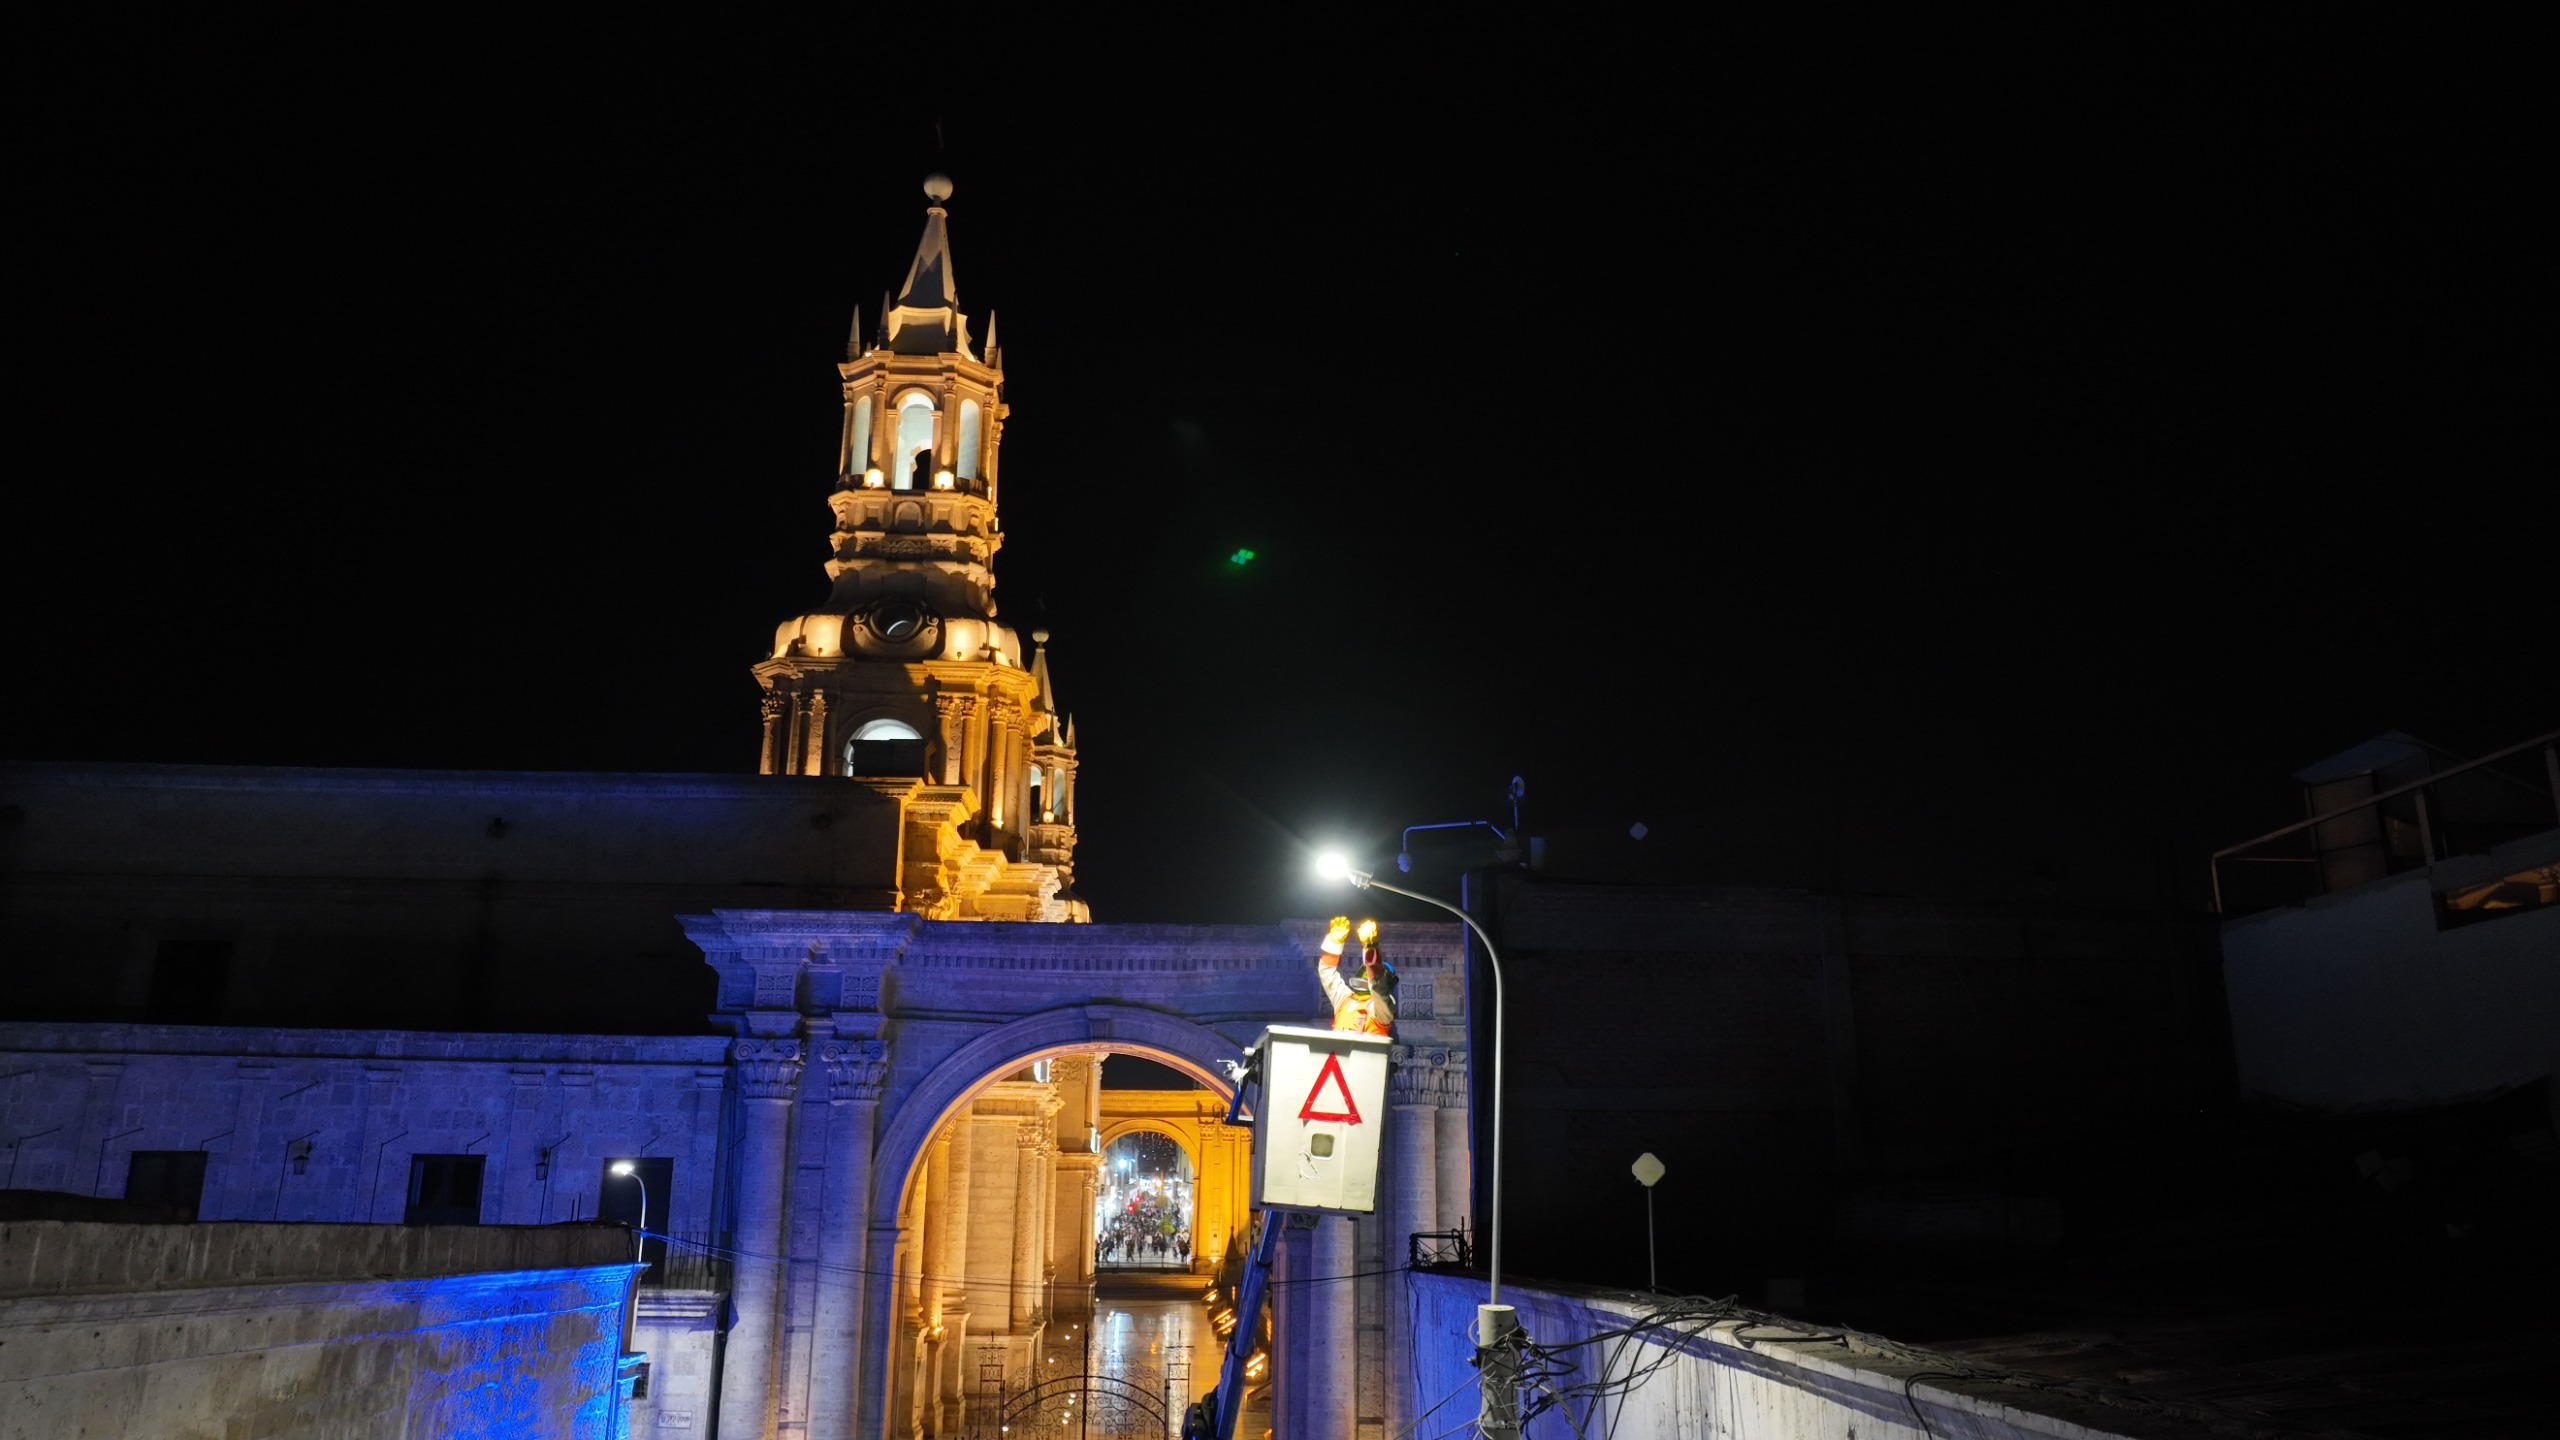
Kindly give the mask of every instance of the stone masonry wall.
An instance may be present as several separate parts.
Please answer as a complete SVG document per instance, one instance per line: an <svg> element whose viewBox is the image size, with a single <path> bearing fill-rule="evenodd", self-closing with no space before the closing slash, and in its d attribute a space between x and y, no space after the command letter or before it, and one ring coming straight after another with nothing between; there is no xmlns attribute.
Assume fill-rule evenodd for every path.
<svg viewBox="0 0 2560 1440"><path fill-rule="evenodd" d="M615 1432L615 1377L624 1307L632 1275L623 1234L600 1228L485 1229L254 1225L166 1226L21 1222L0 1226L0 1438L77 1435L96 1440L184 1440L250 1434L282 1440L359 1435L391 1440L482 1434L605 1440Z"/></svg>
<svg viewBox="0 0 2560 1440"><path fill-rule="evenodd" d="M652 1229L708 1232L716 1218L727 1043L723 1038L446 1035L376 1031L275 1031L235 1028L0 1024L0 1188L50 1189L111 1198L123 1196L129 1157L136 1150L201 1151L207 1154L201 1220L400 1222L413 1154L473 1154L485 1157L480 1219L487 1224L540 1224L595 1215L607 1159L644 1154L675 1158L672 1194L651 1196Z"/></svg>

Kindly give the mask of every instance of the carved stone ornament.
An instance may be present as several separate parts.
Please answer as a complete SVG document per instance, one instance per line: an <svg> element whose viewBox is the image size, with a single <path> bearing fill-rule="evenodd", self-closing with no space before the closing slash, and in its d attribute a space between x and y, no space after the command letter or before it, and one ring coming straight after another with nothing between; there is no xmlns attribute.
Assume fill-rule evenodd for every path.
<svg viewBox="0 0 2560 1440"><path fill-rule="evenodd" d="M1048 1125L1034 1121L1021 1123L1017 1130L1018 1144L1023 1151L1036 1155L1043 1154L1053 1142L1053 1133Z"/></svg>
<svg viewBox="0 0 2560 1440"><path fill-rule="evenodd" d="M731 1052L745 1096L757 1099L787 1099L797 1084L803 1054L801 1042L794 1038L767 1039L741 1038L734 1042Z"/></svg>
<svg viewBox="0 0 2560 1440"><path fill-rule="evenodd" d="M826 1067L830 1102L876 1102L880 1100L888 1069L886 1043L878 1040L845 1041L838 1040L822 1043L819 1056Z"/></svg>
<svg viewBox="0 0 2560 1440"><path fill-rule="evenodd" d="M1426 1106L1439 1104L1435 1072L1424 1062L1418 1061L1411 1046L1395 1045L1390 1049L1389 1103L1394 1106Z"/></svg>

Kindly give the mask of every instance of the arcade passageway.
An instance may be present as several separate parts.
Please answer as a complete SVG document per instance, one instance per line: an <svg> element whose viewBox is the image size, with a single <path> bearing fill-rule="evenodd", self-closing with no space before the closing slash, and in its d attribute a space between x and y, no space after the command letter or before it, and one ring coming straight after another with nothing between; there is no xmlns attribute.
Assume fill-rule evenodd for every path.
<svg viewBox="0 0 2560 1440"><path fill-rule="evenodd" d="M1247 1131L1225 1126L1226 1099L1183 1072L1140 1055L1097 1052L1047 1055L991 1078L942 1123L922 1152L901 1207L898 1294L902 1325L892 1369L891 1414L906 1419L901 1433L947 1440L965 1436L1038 1434L1089 1407L1073 1434L1154 1434L1215 1379L1217 1342L1201 1300L1235 1238L1245 1231Z"/></svg>

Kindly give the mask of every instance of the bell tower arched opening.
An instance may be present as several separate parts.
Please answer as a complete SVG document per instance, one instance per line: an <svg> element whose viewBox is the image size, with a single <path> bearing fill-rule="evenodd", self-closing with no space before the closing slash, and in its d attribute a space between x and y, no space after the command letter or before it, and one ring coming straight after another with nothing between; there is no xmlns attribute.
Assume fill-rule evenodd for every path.
<svg viewBox="0 0 2560 1440"><path fill-rule="evenodd" d="M931 397L920 391L909 391L898 400L895 451L889 469L894 489L919 490L929 488L937 436L937 414Z"/></svg>
<svg viewBox="0 0 2560 1440"><path fill-rule="evenodd" d="M925 737L912 726L894 719L883 718L867 721L857 727L846 742L844 774L856 777L909 777L926 775Z"/></svg>

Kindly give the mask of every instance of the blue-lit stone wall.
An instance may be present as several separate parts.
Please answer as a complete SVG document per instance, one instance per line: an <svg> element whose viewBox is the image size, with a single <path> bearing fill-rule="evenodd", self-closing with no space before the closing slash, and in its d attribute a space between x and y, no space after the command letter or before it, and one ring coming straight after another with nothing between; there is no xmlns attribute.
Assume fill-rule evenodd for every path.
<svg viewBox="0 0 2560 1440"><path fill-rule="evenodd" d="M281 1437L512 1437L608 1440L622 1428L616 1380L631 1277L622 1234L602 1226L480 1230L278 1225L143 1226L42 1221L0 1225L0 1409L11 1435L79 1435L101 1440L215 1433ZM506 1268L520 1259L578 1262Z"/></svg>

